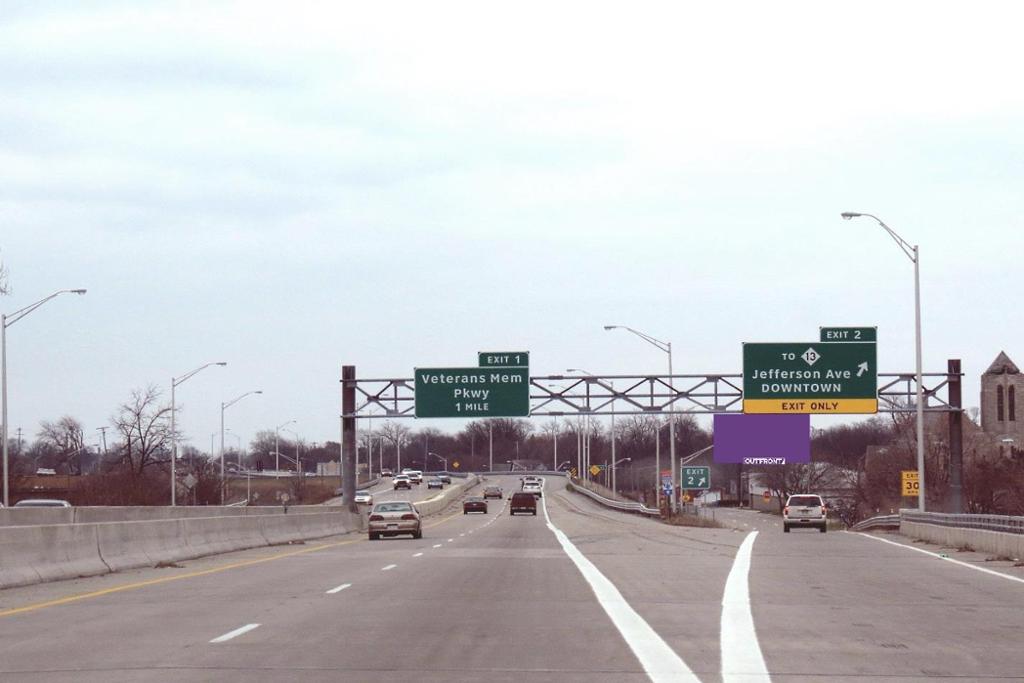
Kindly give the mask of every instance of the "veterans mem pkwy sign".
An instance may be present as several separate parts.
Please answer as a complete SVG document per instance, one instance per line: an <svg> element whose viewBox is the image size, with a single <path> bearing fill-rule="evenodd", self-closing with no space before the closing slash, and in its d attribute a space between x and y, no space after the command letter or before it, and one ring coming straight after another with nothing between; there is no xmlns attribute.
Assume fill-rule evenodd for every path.
<svg viewBox="0 0 1024 683"><path fill-rule="evenodd" d="M529 417L529 369L525 367L503 367L483 368L470 367L466 368L415 368L415 418L497 417Z"/></svg>
<svg viewBox="0 0 1024 683"><path fill-rule="evenodd" d="M743 345L743 412L748 413L867 414L877 412L877 345L873 342L819 342L796 343L748 343Z"/></svg>

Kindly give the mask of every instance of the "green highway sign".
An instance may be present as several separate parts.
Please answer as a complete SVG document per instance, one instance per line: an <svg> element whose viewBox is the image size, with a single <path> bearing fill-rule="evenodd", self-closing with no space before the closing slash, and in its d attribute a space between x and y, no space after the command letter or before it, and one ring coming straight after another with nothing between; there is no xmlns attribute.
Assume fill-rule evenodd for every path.
<svg viewBox="0 0 1024 683"><path fill-rule="evenodd" d="M743 413L869 414L877 412L877 345L872 342L798 342L794 343L748 343L743 345Z"/></svg>
<svg viewBox="0 0 1024 683"><path fill-rule="evenodd" d="M877 327L820 327L820 342L877 342Z"/></svg>
<svg viewBox="0 0 1024 683"><path fill-rule="evenodd" d="M709 490L711 487L711 482L710 467L704 466L691 467L689 466L681 466L681 489L698 490Z"/></svg>
<svg viewBox="0 0 1024 683"><path fill-rule="evenodd" d="M504 367L486 368L471 367L467 368L415 368L415 417L420 418L469 417L529 417L529 369L525 367Z"/></svg>
<svg viewBox="0 0 1024 683"><path fill-rule="evenodd" d="M514 351L512 352L478 352L479 367L529 367L529 352L525 351Z"/></svg>

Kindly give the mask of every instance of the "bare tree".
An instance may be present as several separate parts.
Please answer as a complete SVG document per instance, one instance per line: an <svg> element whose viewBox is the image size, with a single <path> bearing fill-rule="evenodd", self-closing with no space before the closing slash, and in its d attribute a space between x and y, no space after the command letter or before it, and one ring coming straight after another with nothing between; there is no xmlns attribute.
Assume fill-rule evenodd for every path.
<svg viewBox="0 0 1024 683"><path fill-rule="evenodd" d="M82 475L82 451L84 447L84 432L81 423L73 417L65 415L55 422L45 421L41 423L38 435L39 440L55 448L59 453L68 471L72 470L71 463L76 462L75 473Z"/></svg>
<svg viewBox="0 0 1024 683"><path fill-rule="evenodd" d="M170 405L159 405L160 392L154 385L150 385L144 390L133 390L130 399L119 407L119 412L110 419L124 441L120 444L121 456L120 461L133 476L140 476L149 468L169 462L171 434L170 423Z"/></svg>
<svg viewBox="0 0 1024 683"><path fill-rule="evenodd" d="M6 295L10 293L8 274L8 270L1 260L0 263L0 295Z"/></svg>
<svg viewBox="0 0 1024 683"><path fill-rule="evenodd" d="M396 451L396 467L400 466L400 462L398 462L398 456L401 448L409 443L411 430L403 424L386 421L380 429L381 434L385 440L392 444Z"/></svg>

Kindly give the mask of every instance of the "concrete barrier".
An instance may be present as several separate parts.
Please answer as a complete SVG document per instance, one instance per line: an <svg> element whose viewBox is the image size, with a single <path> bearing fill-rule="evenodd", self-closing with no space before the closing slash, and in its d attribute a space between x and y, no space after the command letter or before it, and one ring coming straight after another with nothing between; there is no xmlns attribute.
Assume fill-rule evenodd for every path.
<svg viewBox="0 0 1024 683"><path fill-rule="evenodd" d="M479 478L475 475L469 475L464 482L454 483L438 495L428 499L413 503L421 516L426 516L438 513L444 510L455 500L464 495L479 484Z"/></svg>
<svg viewBox="0 0 1024 683"><path fill-rule="evenodd" d="M0 530L0 588L32 584L41 582L97 575L107 573L111 569L99 558L97 530L93 525L82 526L66 524L12 527Z"/></svg>
<svg viewBox="0 0 1024 683"><path fill-rule="evenodd" d="M269 512L196 518L47 525L12 526L0 528L0 588L99 574L263 546L342 534L363 529L359 517L346 511L313 506L290 509L286 515L278 508L268 508Z"/></svg>
<svg viewBox="0 0 1024 683"><path fill-rule="evenodd" d="M977 529L946 526L910 521L905 518L900 522L900 534L944 546L958 548L966 547L976 551L991 553L996 556L1019 560L1024 558L1024 535Z"/></svg>

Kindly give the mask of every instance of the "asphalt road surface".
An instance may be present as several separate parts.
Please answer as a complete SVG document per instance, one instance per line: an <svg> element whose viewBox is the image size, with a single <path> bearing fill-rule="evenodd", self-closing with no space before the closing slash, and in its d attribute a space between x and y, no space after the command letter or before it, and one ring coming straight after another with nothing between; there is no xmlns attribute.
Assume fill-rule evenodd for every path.
<svg viewBox="0 0 1024 683"><path fill-rule="evenodd" d="M491 501L489 515L462 515L458 508L427 519L423 538L368 541L361 535L342 536L302 545L259 549L183 563L181 568L139 570L94 578L0 591L0 681L516 681L811 681L1022 680L1024 671L1024 571L1007 563L908 542L897 537L797 530L784 535L775 518L750 512L716 511L722 529L676 527L599 508L584 497L565 491L562 479L548 478L539 516L509 516L506 501ZM509 491L517 487L518 477L490 476Z"/></svg>

